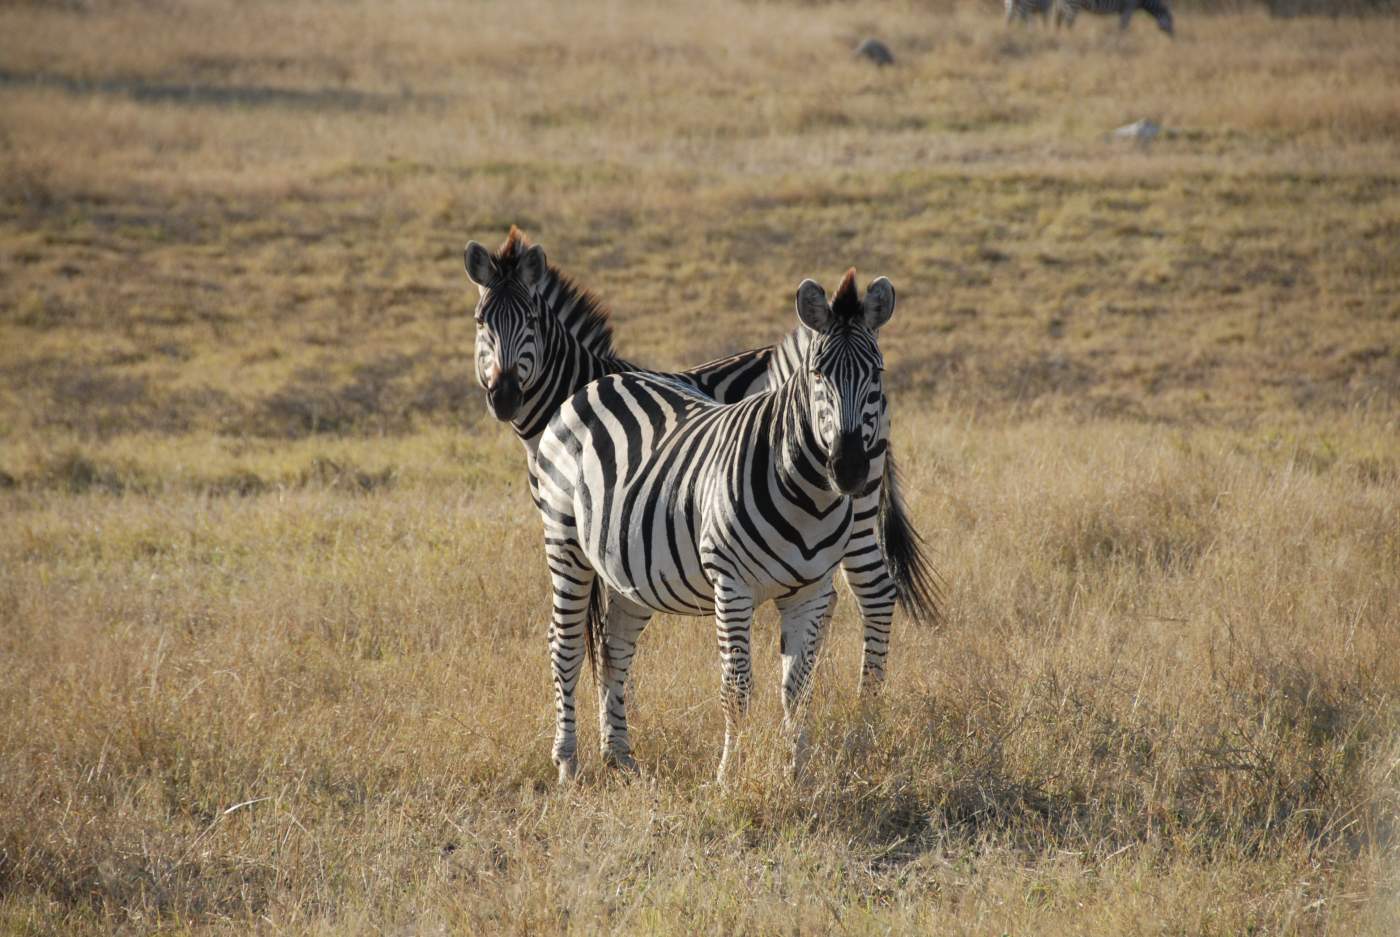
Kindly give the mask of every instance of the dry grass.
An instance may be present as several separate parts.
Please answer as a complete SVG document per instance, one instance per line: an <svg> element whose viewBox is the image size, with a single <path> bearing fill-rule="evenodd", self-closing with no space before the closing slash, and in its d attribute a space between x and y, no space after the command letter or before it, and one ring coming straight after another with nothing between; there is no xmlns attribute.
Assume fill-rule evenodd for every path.
<svg viewBox="0 0 1400 937"><path fill-rule="evenodd" d="M1400 22L1180 13L1174 44L1141 19L1126 36L1088 17L1069 35L1002 27L998 5L712 3L695 4L207 3L29 4L0 8L0 728L0 930L19 933L176 932L1392 934L1400 922L1395 841L1400 733L1400 254ZM745 774L730 792L710 786L722 734L712 633L703 621L658 618L642 644L633 721L643 780L619 782L586 756L581 786L557 791L547 753L552 721L544 643L546 588L517 443L489 418L469 374L471 292L460 269L463 241L498 237L515 221L613 304L622 350L641 360L676 366L770 340L788 326L793 285L855 265L893 278L902 302L888 336L897 436L915 515L950 586L947 622L933 633L900 623L887 698L865 710L854 699L859 627L843 606L817 691L812 776L795 786L780 771L774 621L757 624L760 687ZM1147 115L1168 129L1148 152L1107 144L1103 131ZM886 36L901 61L878 72L847 56L857 37Z"/></svg>

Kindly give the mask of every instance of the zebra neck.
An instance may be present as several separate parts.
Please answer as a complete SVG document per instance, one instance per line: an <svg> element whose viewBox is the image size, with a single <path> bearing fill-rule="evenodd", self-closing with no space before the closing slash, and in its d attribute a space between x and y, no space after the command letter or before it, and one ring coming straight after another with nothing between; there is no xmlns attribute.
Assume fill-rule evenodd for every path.
<svg viewBox="0 0 1400 937"><path fill-rule="evenodd" d="M599 353L584 345L566 328L551 317L545 316L540 322L537 345L539 358L535 368L535 379L524 391L524 400L511 425L532 458L540 438L551 419L565 401L587 384L608 374L637 369L633 365L611 353Z"/></svg>
<svg viewBox="0 0 1400 937"><path fill-rule="evenodd" d="M825 458L812 423L806 383L794 374L772 395L778 412L773 450L776 454L775 471L778 480L794 500L805 502L808 510L823 512L845 497L830 484L825 466Z"/></svg>

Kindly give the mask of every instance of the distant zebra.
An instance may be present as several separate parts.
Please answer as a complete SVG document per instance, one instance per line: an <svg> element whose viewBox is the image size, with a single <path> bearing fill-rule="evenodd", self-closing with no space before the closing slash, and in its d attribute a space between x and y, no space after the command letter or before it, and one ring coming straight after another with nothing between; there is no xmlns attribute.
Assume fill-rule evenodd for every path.
<svg viewBox="0 0 1400 937"><path fill-rule="evenodd" d="M1005 0L1005 11L1007 24L1018 18L1024 23L1028 23L1030 15L1035 14L1046 20L1050 11L1052 0Z"/></svg>
<svg viewBox="0 0 1400 937"><path fill-rule="evenodd" d="M560 408L538 443L533 476L554 595L550 644L556 694L556 731L552 755L564 782L577 771L574 691L585 659L591 658L602 684L601 730L606 761L631 764L625 709L626 681L637 638L651 614L714 615L720 648L726 735L718 776L722 782L733 764L751 690L750 627L756 605L772 599L780 610L784 724L792 744L793 770L800 770L806 747L801 721L816 651L831 601L830 576L844 556L855 526L853 497L880 485L889 429L877 333L894 312L895 292L885 277L873 282L862 300L850 270L830 303L819 285L808 279L798 287L796 305L800 326L814 332L797 371L780 386L726 406L669 377L632 372L607 376L585 387ZM609 592L606 620L598 602L603 584Z"/></svg>
<svg viewBox="0 0 1400 937"><path fill-rule="evenodd" d="M1154 17L1160 29L1170 36L1174 35L1172 14L1166 0L1054 0L1054 19L1057 29L1062 23L1067 27L1072 27L1076 15L1081 11L1101 15L1118 15L1120 19L1120 29L1127 29L1134 12L1141 9Z"/></svg>
<svg viewBox="0 0 1400 937"><path fill-rule="evenodd" d="M543 250L514 227L496 254L473 241L464 254L467 272L482 294L475 310L477 378L497 419L509 421L525 447L531 465L545 425L564 402L586 384L607 374L645 370L615 354L607 315L599 301L547 263ZM851 536L842 571L859 604L864 629L861 692L874 691L883 679L892 615L896 601L918 622L936 619L938 588L901 500L892 453L884 461L884 478L855 502L856 533ZM800 326L779 343L721 359L672 376L726 404L781 384L799 368L813 334Z"/></svg>

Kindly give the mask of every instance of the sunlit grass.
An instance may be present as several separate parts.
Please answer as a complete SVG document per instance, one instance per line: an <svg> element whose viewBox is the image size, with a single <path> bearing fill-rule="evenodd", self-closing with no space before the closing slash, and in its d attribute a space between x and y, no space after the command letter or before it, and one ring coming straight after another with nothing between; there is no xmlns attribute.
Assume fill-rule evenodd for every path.
<svg viewBox="0 0 1400 937"><path fill-rule="evenodd" d="M1178 13L1178 40L1085 17L1072 34L1003 28L998 4L694 4L210 3L20 5L0 16L0 604L0 929L28 932L1010 933L1389 934L1395 931L1400 595L1400 285L1396 22ZM516 222L612 307L619 349L642 363L677 367L770 341L792 325L791 292L802 277L890 276L900 299L885 341L898 451L914 515L949 591L944 624L926 631L897 618L889 687L877 706L856 699L859 623L843 600L814 699L811 773L798 784L783 776L775 619L765 610L754 627L758 686L744 771L730 790L711 784L723 735L712 624L658 617L642 640L631 713L640 780L612 778L599 764L593 720L583 719L582 785L558 791L548 756L553 717L545 651L547 587L518 444L487 415L471 371L473 293L460 267L465 240L497 240ZM1148 151L1107 142L1105 131L1147 115L1166 129ZM878 72L848 54L864 34L885 36L900 62Z"/></svg>

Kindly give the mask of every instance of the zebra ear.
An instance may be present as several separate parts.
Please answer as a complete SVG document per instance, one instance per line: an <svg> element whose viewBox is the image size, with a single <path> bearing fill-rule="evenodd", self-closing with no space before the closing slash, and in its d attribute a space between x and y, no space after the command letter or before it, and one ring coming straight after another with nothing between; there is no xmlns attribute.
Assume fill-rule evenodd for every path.
<svg viewBox="0 0 1400 937"><path fill-rule="evenodd" d="M529 292L535 292L544 282L547 270L547 259L541 246L535 245L528 249L520 258L517 264L517 269L521 283Z"/></svg>
<svg viewBox="0 0 1400 937"><path fill-rule="evenodd" d="M488 288L493 284L499 272L496 264L488 250L477 242L471 240L464 251L464 263L467 274L474 284L483 289Z"/></svg>
<svg viewBox="0 0 1400 937"><path fill-rule="evenodd" d="M829 330L833 319L831 308L824 291L820 285L811 279L804 279L798 287L796 297L796 307L799 320L808 327L820 333L824 333Z"/></svg>
<svg viewBox="0 0 1400 937"><path fill-rule="evenodd" d="M881 276L871 283L862 302L864 314L864 324L872 331L877 330L892 317L896 300L895 291L890 280Z"/></svg>

